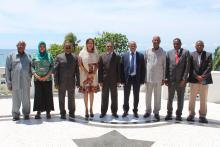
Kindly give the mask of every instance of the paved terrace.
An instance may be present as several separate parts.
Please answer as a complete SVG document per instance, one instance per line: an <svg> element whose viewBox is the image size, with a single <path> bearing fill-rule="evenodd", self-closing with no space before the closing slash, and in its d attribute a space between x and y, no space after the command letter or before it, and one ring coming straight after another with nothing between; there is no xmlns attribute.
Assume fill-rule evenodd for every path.
<svg viewBox="0 0 220 147"><path fill-rule="evenodd" d="M144 119L143 115L145 111L145 93L141 91L140 95L139 112L140 116L139 119L134 119L130 109L130 115L124 119L121 116L123 112L122 108L123 98L123 91L119 90L119 109L118 114L120 115L118 119L112 118L110 108L108 112L108 116L99 120L101 101L101 94L100 92L95 95L94 106L94 111L95 115L94 119L89 121L84 119L84 102L81 95L77 94L76 103L76 118L71 120L61 120L59 115L58 100L57 96L54 96L55 111L52 112L52 119L48 120L45 117L45 113L43 113L43 117L40 121L34 119L35 112L31 111L31 120L25 120L22 119L16 122L12 121L11 112L11 98L1 97L0 102L0 147L76 147L74 146L83 147L138 147L197 147L216 147L220 146L220 104L212 103L208 102L208 113L207 117L210 123L206 124L200 124L197 119L195 123L190 123L185 120L188 114L188 100L185 100L185 106L183 112L183 122L178 122L174 120L170 121L163 121L166 114L166 100L162 99L161 122L154 122L153 115L148 119ZM131 94L130 101L131 107L133 102L133 97ZM196 108L196 112L198 112L199 101L197 101ZM174 111L176 108L176 101L174 101ZM30 100L33 107L33 99Z"/></svg>

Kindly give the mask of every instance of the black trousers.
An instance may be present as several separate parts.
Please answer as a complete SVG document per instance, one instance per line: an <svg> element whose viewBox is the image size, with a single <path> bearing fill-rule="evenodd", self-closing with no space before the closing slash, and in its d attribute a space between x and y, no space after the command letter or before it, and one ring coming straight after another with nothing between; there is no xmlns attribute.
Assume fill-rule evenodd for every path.
<svg viewBox="0 0 220 147"><path fill-rule="evenodd" d="M106 114L108 109L109 97L109 91L111 94L111 108L112 114L117 114L118 106L118 98L117 87L117 83L110 84L109 82L104 82L103 84L102 91L102 95L101 108L101 112L102 114Z"/></svg>
<svg viewBox="0 0 220 147"><path fill-rule="evenodd" d="M33 111L41 111L41 112L45 111L50 112L52 110L54 110L53 96L52 85L52 81L34 81L35 89L34 102Z"/></svg>
<svg viewBox="0 0 220 147"><path fill-rule="evenodd" d="M140 87L140 83L137 81L136 76L129 76L127 83L125 83L124 88L124 103L123 108L124 112L128 112L129 110L129 99L131 88L132 85L133 87L133 91L134 101L133 105L134 109L133 107L133 111L135 114L138 110L139 96Z"/></svg>
<svg viewBox="0 0 220 147"><path fill-rule="evenodd" d="M167 110L167 114L172 115L173 109L173 101L175 93L176 90L177 94L177 107L176 114L177 116L181 116L182 114L183 107L184 103L184 97L185 89L185 85L184 87L180 87L179 84L179 82L171 82L173 83L169 83L168 88L168 95Z"/></svg>
<svg viewBox="0 0 220 147"><path fill-rule="evenodd" d="M59 103L60 113L61 115L65 115L66 114L65 105L65 98L66 92L67 90L68 98L68 104L69 114L74 114L75 112L75 87L73 86L60 86L58 90L59 94L58 93L59 97Z"/></svg>

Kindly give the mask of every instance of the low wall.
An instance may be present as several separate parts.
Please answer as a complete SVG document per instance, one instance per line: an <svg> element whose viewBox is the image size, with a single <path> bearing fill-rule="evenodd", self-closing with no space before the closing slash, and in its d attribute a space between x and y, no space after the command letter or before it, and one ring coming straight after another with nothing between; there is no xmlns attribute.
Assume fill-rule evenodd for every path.
<svg viewBox="0 0 220 147"><path fill-rule="evenodd" d="M210 84L209 87L208 96L207 101L210 102L220 103L220 72L218 71L212 71L213 84ZM162 89L162 98L167 99L168 97L168 88L165 86L163 86ZM187 99L189 98L189 87L186 88L185 99Z"/></svg>

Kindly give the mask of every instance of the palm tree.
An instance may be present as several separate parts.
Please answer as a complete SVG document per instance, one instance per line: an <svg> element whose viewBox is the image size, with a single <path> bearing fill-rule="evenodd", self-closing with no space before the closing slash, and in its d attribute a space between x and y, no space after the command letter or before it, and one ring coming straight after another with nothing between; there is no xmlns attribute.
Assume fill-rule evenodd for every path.
<svg viewBox="0 0 220 147"><path fill-rule="evenodd" d="M214 54L213 65L213 70L220 70L220 46L218 46L215 50Z"/></svg>

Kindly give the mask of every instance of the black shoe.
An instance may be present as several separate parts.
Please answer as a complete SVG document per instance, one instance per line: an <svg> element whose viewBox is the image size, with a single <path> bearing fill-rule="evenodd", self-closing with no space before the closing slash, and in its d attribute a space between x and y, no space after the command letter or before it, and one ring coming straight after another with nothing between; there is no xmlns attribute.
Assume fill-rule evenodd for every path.
<svg viewBox="0 0 220 147"><path fill-rule="evenodd" d="M89 118L89 114L85 114L85 118L88 119Z"/></svg>
<svg viewBox="0 0 220 147"><path fill-rule="evenodd" d="M168 114L167 114L165 118L166 121L171 120L172 120L172 115Z"/></svg>
<svg viewBox="0 0 220 147"><path fill-rule="evenodd" d="M93 118L94 116L93 112L92 114L91 112L90 117Z"/></svg>
<svg viewBox="0 0 220 147"><path fill-rule="evenodd" d="M147 112L148 113L145 113L143 117L146 118L150 117L151 114Z"/></svg>
<svg viewBox="0 0 220 147"><path fill-rule="evenodd" d="M202 123L208 123L208 119L207 121L206 117L199 117L199 122Z"/></svg>
<svg viewBox="0 0 220 147"><path fill-rule="evenodd" d="M35 116L35 119L41 119L41 112L39 110Z"/></svg>
<svg viewBox="0 0 220 147"><path fill-rule="evenodd" d="M182 121L182 117L179 115L177 116L176 117L177 122L178 121Z"/></svg>
<svg viewBox="0 0 220 147"><path fill-rule="evenodd" d="M128 114L128 112L124 112L122 116L122 117L126 117Z"/></svg>
<svg viewBox="0 0 220 147"><path fill-rule="evenodd" d="M25 115L24 118L24 120L29 120L30 119L29 115Z"/></svg>
<svg viewBox="0 0 220 147"><path fill-rule="evenodd" d="M135 118L139 118L139 116L137 112L135 112L134 115Z"/></svg>
<svg viewBox="0 0 220 147"><path fill-rule="evenodd" d="M195 120L194 121L194 116L193 115L189 115L187 118L187 121L194 122Z"/></svg>
<svg viewBox="0 0 220 147"><path fill-rule="evenodd" d="M66 115L65 114L61 114L61 118L60 116L61 119L66 119Z"/></svg>
<svg viewBox="0 0 220 147"><path fill-rule="evenodd" d="M104 118L106 114L102 114L101 113L100 118Z"/></svg>
<svg viewBox="0 0 220 147"><path fill-rule="evenodd" d="M73 113L74 114L69 114L70 119L71 118L75 118L75 114Z"/></svg>
<svg viewBox="0 0 220 147"><path fill-rule="evenodd" d="M160 121L160 115L159 114L155 114L154 117L156 120L156 121Z"/></svg>
<svg viewBox="0 0 220 147"><path fill-rule="evenodd" d="M18 117L13 117L12 121L13 119L13 121L17 121L21 119Z"/></svg>
<svg viewBox="0 0 220 147"><path fill-rule="evenodd" d="M50 112L47 112L46 114L46 118L49 119L51 119L51 115Z"/></svg>
<svg viewBox="0 0 220 147"><path fill-rule="evenodd" d="M115 113L111 115L114 117L117 118L120 117L116 114L118 113Z"/></svg>

